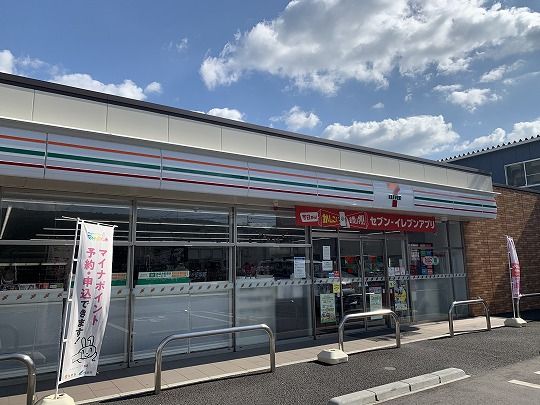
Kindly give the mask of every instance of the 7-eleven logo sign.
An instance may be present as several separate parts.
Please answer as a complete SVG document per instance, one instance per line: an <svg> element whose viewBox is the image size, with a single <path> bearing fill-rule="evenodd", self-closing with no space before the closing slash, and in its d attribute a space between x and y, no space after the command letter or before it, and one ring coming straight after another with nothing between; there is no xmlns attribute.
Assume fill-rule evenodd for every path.
<svg viewBox="0 0 540 405"><path fill-rule="evenodd" d="M392 193L388 194L388 199L391 200L392 204L393 209L398 207L398 202L401 201L400 188L398 184L396 183L387 183L387 187L391 192Z"/></svg>

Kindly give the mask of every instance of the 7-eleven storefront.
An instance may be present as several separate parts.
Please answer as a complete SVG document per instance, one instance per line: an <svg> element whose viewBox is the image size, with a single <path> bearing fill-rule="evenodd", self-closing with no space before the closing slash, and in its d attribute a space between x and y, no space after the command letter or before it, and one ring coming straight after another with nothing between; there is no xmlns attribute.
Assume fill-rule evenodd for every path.
<svg viewBox="0 0 540 405"><path fill-rule="evenodd" d="M112 301L100 364L127 366L150 360L159 342L169 334L266 322L276 332L278 339L310 339L334 331L339 320L346 313L386 307L394 309L406 323L443 319L452 300L467 297L462 226L463 221L494 218L496 211L490 176L470 169L308 137L151 104L0 74L0 283L0 353L19 352L31 353L41 373L54 371L57 359L60 325L75 224L65 217L76 217L117 225L114 244ZM239 335L236 339L220 336L182 341L169 347L167 355L181 355L210 350L238 350L264 341L264 335ZM356 324L359 331L386 327L382 318ZM16 376L19 370L0 363L0 379Z"/></svg>

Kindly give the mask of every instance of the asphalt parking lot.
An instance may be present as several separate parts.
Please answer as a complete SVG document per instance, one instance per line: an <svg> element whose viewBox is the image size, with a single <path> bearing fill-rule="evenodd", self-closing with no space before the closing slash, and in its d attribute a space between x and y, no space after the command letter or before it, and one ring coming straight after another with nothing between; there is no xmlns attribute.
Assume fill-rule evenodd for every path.
<svg viewBox="0 0 540 405"><path fill-rule="evenodd" d="M164 391L159 395L143 395L126 399L102 401L98 404L133 405L223 404L251 403L256 404L326 404L330 398L450 367L460 368L473 377L469 380L488 376L498 370L521 362L537 360L540 350L540 323L538 319L521 329L507 328L499 328L490 332L484 331L404 345L399 349L387 349L351 355L348 363L332 366L327 366L316 363L304 363L278 368L274 374L252 375L193 385ZM415 394L404 398L402 403L415 403ZM452 384L445 389L452 390ZM489 401L473 403L494 403ZM461 400L460 404L467 404Z"/></svg>
<svg viewBox="0 0 540 405"><path fill-rule="evenodd" d="M506 404L535 405L540 404L540 356L532 359L516 363L505 367L501 367L486 373L440 387L407 396L388 402L388 405L420 405L424 404L457 405Z"/></svg>

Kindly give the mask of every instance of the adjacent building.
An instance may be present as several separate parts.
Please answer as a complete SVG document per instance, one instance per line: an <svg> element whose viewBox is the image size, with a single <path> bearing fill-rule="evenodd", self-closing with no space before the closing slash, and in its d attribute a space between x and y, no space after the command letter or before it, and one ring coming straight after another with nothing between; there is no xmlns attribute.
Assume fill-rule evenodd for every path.
<svg viewBox="0 0 540 405"><path fill-rule="evenodd" d="M455 156L444 160L446 162L476 168L490 172L494 183L506 185L531 190L540 191L540 133L536 136L495 146L495 147L479 150L462 155Z"/></svg>
<svg viewBox="0 0 540 405"><path fill-rule="evenodd" d="M536 293L540 292L540 210L540 134L534 137L512 142L450 158L444 161L491 172L497 201L498 213L496 221L468 222L465 227L466 260L470 270L468 279L470 296L481 296L488 301L493 313L508 313L512 311L512 303L509 285L508 261L505 234L514 238L521 265L521 294ZM522 309L540 309L540 296L523 298Z"/></svg>

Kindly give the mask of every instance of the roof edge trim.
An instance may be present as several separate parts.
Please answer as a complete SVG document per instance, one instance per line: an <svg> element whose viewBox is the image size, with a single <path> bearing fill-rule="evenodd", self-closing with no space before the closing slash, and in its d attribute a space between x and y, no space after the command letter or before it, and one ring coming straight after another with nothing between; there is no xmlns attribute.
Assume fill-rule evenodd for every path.
<svg viewBox="0 0 540 405"><path fill-rule="evenodd" d="M0 72L0 83L15 86L98 102L102 102L120 106L202 122L247 131L325 146L393 158L472 173L491 176L491 173L474 168L386 151L302 134L262 126L208 115L174 107L107 94L26 77L4 73Z"/></svg>

